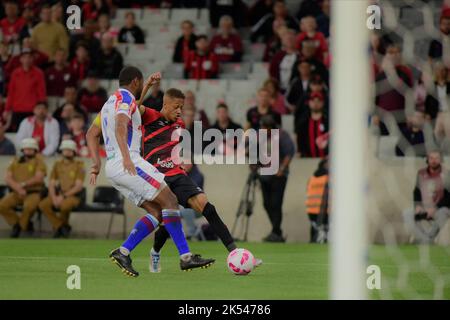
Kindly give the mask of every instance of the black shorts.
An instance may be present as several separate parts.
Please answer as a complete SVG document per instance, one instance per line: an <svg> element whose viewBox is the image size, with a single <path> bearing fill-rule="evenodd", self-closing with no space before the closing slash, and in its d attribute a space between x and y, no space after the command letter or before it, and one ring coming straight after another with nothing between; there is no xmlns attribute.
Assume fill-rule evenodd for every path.
<svg viewBox="0 0 450 320"><path fill-rule="evenodd" d="M182 174L171 176L166 176L165 181L171 190L176 196L179 204L186 208L189 207L188 203L188 199L196 195L204 192L189 176Z"/></svg>

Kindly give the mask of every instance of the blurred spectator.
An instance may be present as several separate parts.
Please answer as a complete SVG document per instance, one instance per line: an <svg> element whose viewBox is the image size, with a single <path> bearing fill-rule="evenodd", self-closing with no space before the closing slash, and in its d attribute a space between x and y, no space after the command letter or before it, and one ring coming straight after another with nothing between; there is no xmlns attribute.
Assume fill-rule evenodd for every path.
<svg viewBox="0 0 450 320"><path fill-rule="evenodd" d="M231 16L236 23L236 28L244 27L245 21L245 14L247 11L247 6L240 0L211 0L209 2L210 23L213 28L217 28L219 24L220 18L225 15Z"/></svg>
<svg viewBox="0 0 450 320"><path fill-rule="evenodd" d="M440 151L447 156L450 155L450 111L444 112L439 112L435 123L434 133L435 141Z"/></svg>
<svg viewBox="0 0 450 320"><path fill-rule="evenodd" d="M63 99L61 107L66 103L69 103L74 105L75 106L79 105L78 104L77 98L78 99L77 89L76 86L69 86L65 88L64 93Z"/></svg>
<svg viewBox="0 0 450 320"><path fill-rule="evenodd" d="M109 35L110 36L117 41L119 33L119 29L111 25L109 15L105 13L104 13L99 16L98 21L98 31L94 34L97 39L101 39L101 37L105 34Z"/></svg>
<svg viewBox="0 0 450 320"><path fill-rule="evenodd" d="M90 70L87 77L85 82L85 86L81 88L78 94L78 100L80 107L84 109L89 113L98 113L108 98L107 92L104 88L100 86L100 83L96 73L91 71Z"/></svg>
<svg viewBox="0 0 450 320"><path fill-rule="evenodd" d="M208 128L210 127L210 123L208 118L204 110L200 109L197 108L196 99L195 94L191 91L189 90L185 92L185 98L184 107L192 109L194 112L194 121L201 121L202 123L203 128Z"/></svg>
<svg viewBox="0 0 450 320"><path fill-rule="evenodd" d="M297 145L299 154L301 157L312 158L318 158L316 157L324 158L328 152L328 136L329 126L328 119L324 111L324 105L325 101L323 94L319 92L315 92L310 95L308 102L309 111L306 116L299 118L295 126L295 132L297 136Z"/></svg>
<svg viewBox="0 0 450 320"><path fill-rule="evenodd" d="M448 70L445 65L441 62L437 62L434 66L435 71L434 74L434 81L428 89L428 93L425 99L425 109L427 113L431 115L433 119L437 116L438 112L445 112L450 111L450 79Z"/></svg>
<svg viewBox="0 0 450 320"><path fill-rule="evenodd" d="M86 78L88 72L90 68L93 64L90 57L87 45L83 42L81 42L77 45L75 57L72 60L70 64L71 71L75 78L77 82L77 84Z"/></svg>
<svg viewBox="0 0 450 320"><path fill-rule="evenodd" d="M240 62L242 58L243 51L243 47L242 43L241 38L234 28L234 22L230 16L221 16L219 24L219 28L217 34L212 38L210 48L211 46L211 51L215 53L220 63L225 62Z"/></svg>
<svg viewBox="0 0 450 320"><path fill-rule="evenodd" d="M22 51L20 59L21 63L21 66L13 71L11 77L8 87L8 96L5 109L9 114L6 118L12 115L12 129L15 130L20 122L25 118L33 114L33 109L38 102L46 100L45 75L41 70L33 65L33 57L30 50L27 49Z"/></svg>
<svg viewBox="0 0 450 320"><path fill-rule="evenodd" d="M160 83L156 83L158 84L153 85L151 89L150 95L143 101L143 105L159 111L162 109L163 103L163 98L164 94L162 90L160 88Z"/></svg>
<svg viewBox="0 0 450 320"><path fill-rule="evenodd" d="M5 1L4 3L5 13L6 17L0 20L0 25L3 37L3 42L8 43L14 43L18 42L20 32L26 23L25 19L19 16L19 9L17 1Z"/></svg>
<svg viewBox="0 0 450 320"><path fill-rule="evenodd" d="M237 139L234 135L231 137L227 133L227 129L237 130L242 128L239 124L235 123L230 117L228 107L225 103L218 103L216 110L216 121L211 128L220 130L222 134L224 139L221 148L223 149L222 154L228 154L237 148Z"/></svg>
<svg viewBox="0 0 450 320"><path fill-rule="evenodd" d="M286 92L286 100L289 105L289 109L295 110L304 99L309 88L309 85L311 81L312 75L311 70L311 66L307 60L300 59L296 62L298 74L294 79L292 79Z"/></svg>
<svg viewBox="0 0 450 320"><path fill-rule="evenodd" d="M297 51L295 45L295 33L292 29L283 33L282 39L283 49L274 55L270 63L269 69L269 73L271 77L279 81L282 92L285 92L288 87L290 82L294 76L293 70L296 69L295 63L298 58Z"/></svg>
<svg viewBox="0 0 450 320"><path fill-rule="evenodd" d="M306 40L301 43L302 45L300 54L300 58L305 60L309 62L311 66L311 70L312 72L320 75L323 80L328 84L329 74L328 70L323 61L318 60L316 57L316 46L314 41Z"/></svg>
<svg viewBox="0 0 450 320"><path fill-rule="evenodd" d="M300 26L301 32L298 36L296 42L297 48L301 53L301 47L302 49L303 42L308 40L313 42L316 47L315 54L315 58L320 61L324 62L328 54L328 44L325 37L321 32L317 31L317 26L316 19L311 16L307 16L302 18Z"/></svg>
<svg viewBox="0 0 450 320"><path fill-rule="evenodd" d="M301 20L302 18L306 16L310 16L317 17L321 12L320 1L323 1L321 0L303 0L300 5L299 11L297 13L297 19Z"/></svg>
<svg viewBox="0 0 450 320"><path fill-rule="evenodd" d="M0 124L0 156L11 155L15 155L16 151L14 144L14 143L5 136L6 127L4 125Z"/></svg>
<svg viewBox="0 0 450 320"><path fill-rule="evenodd" d="M274 23L274 35L266 42L263 59L264 62L270 62L276 53L278 53L282 48L282 43L281 39L282 39L284 33L285 33L289 30L286 26L285 24L275 25Z"/></svg>
<svg viewBox="0 0 450 320"><path fill-rule="evenodd" d="M433 227L428 230L424 229L424 221L434 224L433 220L437 210L444 207L449 207L449 192L450 188L449 183L448 171L442 167L442 159L440 153L435 150L428 152L426 160L427 167L420 169L417 174L415 187L413 193L414 206L403 211L403 215L406 227L413 233L416 241L421 244L428 244L432 243L437 233L432 231Z"/></svg>
<svg viewBox="0 0 450 320"><path fill-rule="evenodd" d="M274 0L258 0L253 3L253 4L249 9L249 21L251 26L255 25L259 20L268 14L272 13L273 9Z"/></svg>
<svg viewBox="0 0 450 320"><path fill-rule="evenodd" d="M328 159L322 159L319 163L317 168L312 177L308 178L306 195L307 199L306 202L307 214L311 224L310 231L310 243L323 243L327 242L328 223L329 203L328 199L329 195L329 176Z"/></svg>
<svg viewBox="0 0 450 320"><path fill-rule="evenodd" d="M410 68L401 63L401 50L399 46L395 44L390 44L387 48L386 55L383 60L382 69L376 78L376 106L381 109L380 112L387 111L394 117L397 123L401 125L405 122L405 116L404 112L405 108L405 101L406 95L413 85L413 76ZM380 123L381 134L384 135L388 134L387 126L383 123Z"/></svg>
<svg viewBox="0 0 450 320"><path fill-rule="evenodd" d="M86 20L97 20L98 17L102 14L109 14L109 9L106 0L88 0L82 7L82 11L83 19Z"/></svg>
<svg viewBox="0 0 450 320"><path fill-rule="evenodd" d="M65 103L64 105L54 112L53 116L58 122L59 123L60 135L62 137L65 135L70 134L70 121L72 117L76 112L77 111L74 104L70 103Z"/></svg>
<svg viewBox="0 0 450 320"><path fill-rule="evenodd" d="M30 4L26 4L23 9L22 13L22 17L25 21L25 23L20 32L19 37L21 41L25 38L31 37L32 30L37 23L34 11L31 5Z"/></svg>
<svg viewBox="0 0 450 320"><path fill-rule="evenodd" d="M280 115L289 113L289 111L286 106L285 99L284 95L280 92L279 84L278 81L272 78L268 78L264 83L263 86L269 94L270 98L270 102L272 107L274 111L280 114Z"/></svg>
<svg viewBox="0 0 450 320"><path fill-rule="evenodd" d="M425 136L424 131L425 118L425 114L420 111L416 111L406 125L400 127L401 135L398 143L396 147L396 156L402 156L409 155L407 156L426 157Z"/></svg>
<svg viewBox="0 0 450 320"><path fill-rule="evenodd" d="M217 78L219 69L219 65L217 56L209 50L209 44L208 39L206 35L199 35L196 41L196 50L189 53L185 62L185 78L192 79L200 79Z"/></svg>
<svg viewBox="0 0 450 320"><path fill-rule="evenodd" d="M298 22L296 19L289 15L286 5L283 0L275 0L273 7L273 12L266 15L259 20L258 23L253 26L251 30L251 41L254 42L258 41L261 37L265 43L273 36L274 30L274 25L278 25L282 24L286 25L289 29L298 30Z"/></svg>
<svg viewBox="0 0 450 320"><path fill-rule="evenodd" d="M68 51L69 40L68 35L65 28L62 24L55 22L51 22L51 10L48 5L44 5L41 10L40 14L41 22L36 25L33 29L32 34L33 43L36 44L38 50L43 52L48 55L51 60L52 60L55 53L58 48L62 48Z"/></svg>
<svg viewBox="0 0 450 320"><path fill-rule="evenodd" d="M2 42L0 42L0 94L4 94L6 90L7 81L6 76L5 68L8 63L12 57L12 56L9 50L9 46L6 44Z"/></svg>
<svg viewBox="0 0 450 320"><path fill-rule="evenodd" d="M267 115L271 115L272 117L278 125L281 125L281 116L277 113L271 108L269 92L266 89L262 88L258 90L257 97L257 106L253 107L248 110L246 115L247 123L244 130L251 128L255 130L260 130L260 121L262 116Z"/></svg>
<svg viewBox="0 0 450 320"><path fill-rule="evenodd" d="M101 49L97 56L96 66L96 70L99 77L103 79L114 79L118 78L120 71L123 66L123 58L119 51L114 47L114 39L108 35L104 34L101 40Z"/></svg>
<svg viewBox="0 0 450 320"><path fill-rule="evenodd" d="M64 25L65 25L64 14L64 9L61 2L58 2L51 6L51 18L52 22L58 23Z"/></svg>
<svg viewBox="0 0 450 320"><path fill-rule="evenodd" d="M41 193L45 187L44 179L46 174L46 166L42 156L38 154L38 146L35 140L31 138L20 141L20 145L21 155L14 158L14 159L8 167L5 176L5 182L12 191L6 194L0 201L0 214L12 228L11 237L15 238L19 237L21 231L34 231L33 225L30 220L36 211L41 197ZM19 217L14 210L18 205L22 205L22 211Z"/></svg>
<svg viewBox="0 0 450 320"><path fill-rule="evenodd" d="M35 49L35 46L31 38L24 38L22 41L22 51L30 50L33 57L33 65L41 69L47 68L48 63L48 56L44 53L40 51ZM20 55L16 55L11 57L11 58L5 66L4 70L5 76L6 81L8 82L10 78L13 71L17 68L21 66L21 59Z"/></svg>
<svg viewBox="0 0 450 320"><path fill-rule="evenodd" d="M57 96L61 97L64 95L64 91L67 86L72 86L76 85L77 80L70 67L67 63L67 52L63 49L58 49L55 54L54 59L54 64L45 71L46 76L47 92L48 96Z"/></svg>
<svg viewBox="0 0 450 320"><path fill-rule="evenodd" d="M70 40L70 44L69 59L73 59L76 54L76 50L77 50L80 43L83 43L88 51L90 58L94 61L96 60L96 56L100 49L100 42L95 35L96 29L96 21L88 19L84 22L83 27L82 33L75 34L71 36Z"/></svg>
<svg viewBox="0 0 450 320"><path fill-rule="evenodd" d="M76 143L77 151L77 156L84 157L89 157L89 151L87 146L86 135L86 124L83 115L76 113L71 117L69 126L70 130L69 134L63 138L69 137Z"/></svg>
<svg viewBox="0 0 450 320"><path fill-rule="evenodd" d="M126 13L125 18L125 24L120 30L118 38L119 43L145 44L145 36L143 30L137 25L136 25L134 12L131 11Z"/></svg>
<svg viewBox="0 0 450 320"><path fill-rule="evenodd" d="M429 46L428 56L431 61L438 60L443 58L448 59L449 51L445 57L444 54L444 50L448 47L448 43L446 47L442 44L450 42L450 14L448 15L441 16L439 25L440 33L439 37L432 40ZM447 66L449 66L450 61L446 61Z"/></svg>
<svg viewBox="0 0 450 320"><path fill-rule="evenodd" d="M197 37L194 33L194 26L193 22L189 20L184 20L181 24L182 35L178 39L176 43L174 52L172 60L176 63L180 63L185 62L186 58L188 57L191 50L195 50L196 46L195 45Z"/></svg>
<svg viewBox="0 0 450 320"><path fill-rule="evenodd" d="M16 144L19 145L22 140L26 138L34 138L37 142L41 153L45 156L52 156L57 150L59 143L60 135L58 122L48 113L48 105L44 102L38 102L33 111L34 115L24 119L21 121L16 137Z"/></svg>
<svg viewBox="0 0 450 320"><path fill-rule="evenodd" d="M321 8L321 12L316 18L317 23L318 27L318 31L319 31L327 38L329 38L330 34L330 1L332 0L321 0L320 6Z"/></svg>
<svg viewBox="0 0 450 320"><path fill-rule="evenodd" d="M295 146L290 136L287 132L280 128L271 115L264 115L261 119L261 128L267 130L268 139L267 144L271 143L270 140L274 139L278 139L278 150L271 150L279 156L279 164L278 171L272 175L259 175L259 179L263 198L263 205L272 226L272 230L270 234L263 239L263 241L270 242L285 242L281 227L283 213L282 212L283 199L289 173L289 167L291 160L295 154ZM278 129L278 135L274 136L272 135L273 129Z"/></svg>

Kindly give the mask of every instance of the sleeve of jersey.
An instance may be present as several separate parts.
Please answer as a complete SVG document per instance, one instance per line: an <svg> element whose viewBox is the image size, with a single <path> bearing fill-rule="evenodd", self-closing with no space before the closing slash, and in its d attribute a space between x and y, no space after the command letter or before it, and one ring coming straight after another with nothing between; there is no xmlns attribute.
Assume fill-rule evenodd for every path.
<svg viewBox="0 0 450 320"><path fill-rule="evenodd" d="M146 107L145 106L145 110L141 117L142 117L142 124L145 125L150 123L154 121L159 118L159 112L156 111L156 110Z"/></svg>
<svg viewBox="0 0 450 320"><path fill-rule="evenodd" d="M130 118L135 111L136 109L136 105L133 101L131 97L127 92L123 92L117 99L115 107L116 115L123 114Z"/></svg>

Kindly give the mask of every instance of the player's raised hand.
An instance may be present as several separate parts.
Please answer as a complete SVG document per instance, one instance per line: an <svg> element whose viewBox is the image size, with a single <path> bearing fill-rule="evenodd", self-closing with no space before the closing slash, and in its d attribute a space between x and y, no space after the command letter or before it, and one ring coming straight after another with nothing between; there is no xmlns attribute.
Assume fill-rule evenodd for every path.
<svg viewBox="0 0 450 320"><path fill-rule="evenodd" d="M133 176L135 176L137 174L135 166L133 162L129 158L127 159L123 159L123 163L124 171L128 173Z"/></svg>
<svg viewBox="0 0 450 320"><path fill-rule="evenodd" d="M157 83L159 83L162 77L161 73L160 72L156 72L152 74L151 74L147 80L146 82L146 86L150 87Z"/></svg>

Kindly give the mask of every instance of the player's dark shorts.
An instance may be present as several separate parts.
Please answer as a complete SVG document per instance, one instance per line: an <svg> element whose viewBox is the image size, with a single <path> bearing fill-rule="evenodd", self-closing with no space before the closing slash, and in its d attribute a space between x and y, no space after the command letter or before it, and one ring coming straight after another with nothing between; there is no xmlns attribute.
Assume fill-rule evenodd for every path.
<svg viewBox="0 0 450 320"><path fill-rule="evenodd" d="M189 176L182 174L171 176L165 176L165 181L171 190L176 196L179 204L186 208L189 207L188 203L188 199L196 195L204 192Z"/></svg>

